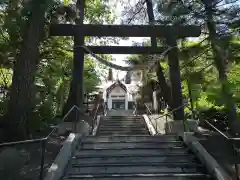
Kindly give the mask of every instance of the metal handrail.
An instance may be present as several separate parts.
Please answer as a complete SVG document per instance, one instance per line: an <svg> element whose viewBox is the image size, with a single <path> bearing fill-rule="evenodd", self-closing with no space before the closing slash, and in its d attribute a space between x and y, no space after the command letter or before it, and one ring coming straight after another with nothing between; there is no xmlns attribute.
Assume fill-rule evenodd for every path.
<svg viewBox="0 0 240 180"><path fill-rule="evenodd" d="M91 135L93 133L95 126L96 124L97 126L97 117L99 110L99 108L102 104L103 106L103 114L105 117L106 106L103 100L103 103L101 103L102 101L101 100L103 99L99 100L98 104L97 105L96 109L93 116L92 123L92 130Z"/></svg>
<svg viewBox="0 0 240 180"><path fill-rule="evenodd" d="M108 112L107 106L104 101L104 116L106 116Z"/></svg>
<svg viewBox="0 0 240 180"><path fill-rule="evenodd" d="M137 106L135 105L133 112L134 117L135 116L137 111Z"/></svg>
<svg viewBox="0 0 240 180"><path fill-rule="evenodd" d="M236 141L240 140L240 138L238 138L230 137L220 130L215 126L207 120L203 120L209 125L216 131L226 139L229 140L236 140Z"/></svg>
<svg viewBox="0 0 240 180"><path fill-rule="evenodd" d="M154 120L158 119L167 115L171 115L171 114L179 109L184 107L188 107L188 106L187 102L186 104L183 104L183 105L176 108L167 113L168 114L161 115L153 119ZM144 103L144 104L147 108L151 114L152 116L152 114L148 106Z"/></svg>
<svg viewBox="0 0 240 180"><path fill-rule="evenodd" d="M178 107L163 115L161 115L151 120L154 121L155 121L160 118L165 117L167 118L165 120L167 124L168 122L168 116L172 114L174 112L181 108L186 107L188 107L188 103L187 103L183 104L183 105ZM152 114L149 107L145 104L147 103L144 103L145 107L147 108L150 113L151 116ZM183 128L185 132L186 127L185 126L185 122L183 118ZM156 122L155 124L155 129L157 132L158 134L158 127Z"/></svg>
<svg viewBox="0 0 240 180"><path fill-rule="evenodd" d="M84 112L80 110L80 108L75 105L73 106L72 107L64 116L61 120L61 122L64 122L65 120L68 116L75 108L81 113L82 113ZM57 130L58 126L55 126L51 132L50 132L46 138L46 140ZM77 122L76 120L75 125ZM76 132L76 127L75 130Z"/></svg>
<svg viewBox="0 0 240 180"><path fill-rule="evenodd" d="M209 125L216 131L226 139L229 140L231 139L224 133L220 130L207 120L203 120Z"/></svg>
<svg viewBox="0 0 240 180"><path fill-rule="evenodd" d="M26 144L32 144L41 143L41 152L40 169L39 180L43 180L44 176L43 177L44 173L45 153L46 147L46 143L50 136L55 132L58 127L59 126L55 126L53 129L46 137L37 139L33 139L21 141L11 142L6 143L2 143L0 144L0 148L12 146ZM75 108L80 112L82 112L75 104L66 114L62 119L61 122L63 122L66 118Z"/></svg>
<svg viewBox="0 0 240 180"><path fill-rule="evenodd" d="M234 154L232 155L236 156L238 155L237 150L235 149L237 149L235 145L232 141L236 141L240 140L240 138L236 138L230 137L220 130L215 126L207 120L204 120L204 122L205 122L210 126L216 131L223 137L227 140L230 140L231 142L231 147L233 151ZM239 173L238 164L236 163L234 164L236 173L236 179L238 180L240 179L239 177Z"/></svg>
<svg viewBox="0 0 240 180"><path fill-rule="evenodd" d="M147 105L148 104L144 103L145 107L146 107L150 114L151 116L152 114L152 113L150 109Z"/></svg>
<svg viewBox="0 0 240 180"><path fill-rule="evenodd" d="M97 107L92 120L92 132L93 132L95 124L96 124L96 119L98 111L100 106L98 102Z"/></svg>

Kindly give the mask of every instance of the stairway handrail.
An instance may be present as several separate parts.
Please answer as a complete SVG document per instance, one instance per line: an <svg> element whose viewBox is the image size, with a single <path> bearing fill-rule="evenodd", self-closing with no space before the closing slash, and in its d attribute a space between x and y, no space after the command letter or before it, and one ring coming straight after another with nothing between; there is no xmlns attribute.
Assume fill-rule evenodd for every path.
<svg viewBox="0 0 240 180"><path fill-rule="evenodd" d="M172 114L174 112L181 108L186 107L188 107L188 103L186 103L176 108L171 111L166 113L166 114L161 115L152 119L152 121L155 121L156 122L156 120L163 117L166 117L165 119L166 123L168 123L168 119L167 117ZM148 107L146 103L144 103L145 106L151 114L149 115L153 115L152 114L149 107ZM158 127L157 123L155 123L155 126L156 127L154 127L158 134ZM183 118L183 128L185 132L185 121ZM166 125L170 126L168 124Z"/></svg>
<svg viewBox="0 0 240 180"><path fill-rule="evenodd" d="M240 140L240 137L231 137L226 134L219 129L207 120L203 120L209 125L222 136L227 140L236 140L236 141ZM157 117L152 120L154 120L158 119L167 115L170 115L177 110L183 107L187 107L187 108L191 109L186 102L185 104L184 104L181 106L180 106L165 114ZM149 107L145 104L147 103L144 103L144 104L148 110L151 115L152 115L152 114Z"/></svg>
<svg viewBox="0 0 240 180"><path fill-rule="evenodd" d="M238 152L237 148L234 143L234 141L239 141L240 139L240 138L231 137L229 136L225 133L219 129L207 120L204 120L204 122L205 122L219 134L223 137L228 141L230 141L232 150L233 156L236 156L234 157L238 156ZM236 174L236 179L238 180L240 179L239 176L239 171L238 164L236 163L234 163L234 166Z"/></svg>
<svg viewBox="0 0 240 180"><path fill-rule="evenodd" d="M95 110L94 115L92 119L92 133L94 129L94 127L95 123L96 125L96 120L97 114L99 109L100 103L98 103L96 108L96 112Z"/></svg>
<svg viewBox="0 0 240 180"><path fill-rule="evenodd" d="M153 119L154 120L161 118L165 116L170 115L174 112L180 109L180 108L187 107L188 107L188 103L186 103L174 109L169 112L168 112L165 114L159 116ZM151 114L152 116L152 114L149 108L146 104L145 102L144 104L146 108L147 106L147 108Z"/></svg>
<svg viewBox="0 0 240 180"><path fill-rule="evenodd" d="M152 113L150 109L147 105L148 104L144 103L145 107L146 107L150 114L151 116L152 114Z"/></svg>
<svg viewBox="0 0 240 180"><path fill-rule="evenodd" d="M102 105L103 109L103 114L105 117L105 113L108 111L106 111L106 107L105 103L103 99L100 99L97 104L96 109L94 112L93 118L92 121L92 132L90 133L93 133L95 126L96 124L97 126L97 118L99 111L99 109Z"/></svg>

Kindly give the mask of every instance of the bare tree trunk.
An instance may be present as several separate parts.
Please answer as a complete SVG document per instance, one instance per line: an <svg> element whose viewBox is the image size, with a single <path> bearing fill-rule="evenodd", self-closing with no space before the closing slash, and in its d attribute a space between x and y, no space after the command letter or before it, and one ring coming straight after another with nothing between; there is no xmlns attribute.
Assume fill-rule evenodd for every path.
<svg viewBox="0 0 240 180"><path fill-rule="evenodd" d="M27 123L31 118L31 114L33 110L34 106L35 94L35 85L34 83L35 79L35 75L39 61L39 51L38 47L39 45L40 39L43 33L44 19L44 15L47 7L46 0L37 6L35 3L34 12L33 10L23 30L23 40L21 46L19 55L14 66L13 72L12 85L10 95L9 107L8 112L5 116L8 128L7 128L5 133L9 135L5 137L8 141L13 140L17 140L21 139L26 138L26 133Z"/></svg>
<svg viewBox="0 0 240 180"><path fill-rule="evenodd" d="M171 91L168 85L163 72L163 69L159 61L158 61L156 65L156 72L160 88L161 88L161 90L163 98L169 106L171 109L172 104L171 95ZM152 0L146 0L147 7L147 11L149 20L150 23L154 23L155 20L153 11L153 7ZM157 47L157 38L155 37L151 37L151 44L153 47Z"/></svg>
<svg viewBox="0 0 240 180"><path fill-rule="evenodd" d="M229 112L228 118L229 120L229 126L231 126L233 121L237 120L237 116L236 107L234 102L233 97L228 81L226 71L225 61L224 56L221 52L223 49L218 41L218 37L217 36L215 23L213 19L213 14L214 10L213 9L213 5L214 3L210 1L211 2L205 1L203 0L207 16L207 26L209 31L209 35L213 52L215 64L218 70L219 74L219 79L221 83L222 87L222 94L224 97L225 105Z"/></svg>

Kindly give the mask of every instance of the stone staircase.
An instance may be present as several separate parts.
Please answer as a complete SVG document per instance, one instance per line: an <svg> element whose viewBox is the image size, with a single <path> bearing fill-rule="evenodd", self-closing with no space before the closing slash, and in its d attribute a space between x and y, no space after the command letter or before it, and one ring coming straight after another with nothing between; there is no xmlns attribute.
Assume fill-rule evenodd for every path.
<svg viewBox="0 0 240 180"><path fill-rule="evenodd" d="M107 116L126 116L124 117L129 116L133 116L133 110L128 110L116 109L118 110L113 109L112 110L108 110L107 114L109 115Z"/></svg>
<svg viewBox="0 0 240 180"><path fill-rule="evenodd" d="M154 136L150 136L143 119L137 116L133 117L122 117L103 117L100 122L99 128L97 132L97 136L90 136L83 139L79 144L75 154L70 161L64 175L63 179L66 180L74 179L79 180L123 180L157 180L207 180L211 178L206 172L205 168L185 146L182 142L177 140L176 136L172 135Z"/></svg>
<svg viewBox="0 0 240 180"><path fill-rule="evenodd" d="M97 132L97 136L108 135L149 135L149 132L146 125L145 121L142 116L104 116L106 117L101 117L101 118Z"/></svg>

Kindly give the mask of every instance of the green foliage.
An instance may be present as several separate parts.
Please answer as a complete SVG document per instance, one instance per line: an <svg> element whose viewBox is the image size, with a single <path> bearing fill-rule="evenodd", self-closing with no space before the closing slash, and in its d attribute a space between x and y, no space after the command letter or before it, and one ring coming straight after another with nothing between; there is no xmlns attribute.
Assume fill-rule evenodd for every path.
<svg viewBox="0 0 240 180"><path fill-rule="evenodd" d="M67 6L74 1L68 0L61 1L59 0L43 1L45 2L39 1L42 5L47 5L49 10L46 14L45 23L45 30L39 47L40 53L39 63L36 74L35 81L36 89L35 108L33 112L33 120L28 122L32 131L40 130L47 126L47 124L51 123L54 116L61 113L63 106L67 99L71 80L73 61L73 37L49 37L48 32L49 24L59 6ZM15 1L8 1L0 4L0 85L0 116L4 115L7 111L9 96L9 89L11 85L12 73L13 66L19 52L20 46L22 41L21 36L23 26L26 22L27 18L31 16L31 11L40 3L35 3L35 0L29 1L13 0ZM107 1L94 0L92 1L86 1L86 8L85 19L86 21L94 24L107 23L111 24L115 19L114 11L112 10ZM95 60L89 56L85 56L84 75L84 91L89 93L96 90L97 87L101 81L100 77L105 67L98 65ZM90 38L86 37L86 41L92 44L96 42L96 38ZM66 19L61 19L60 23L65 23ZM106 45L109 40L105 40Z"/></svg>

